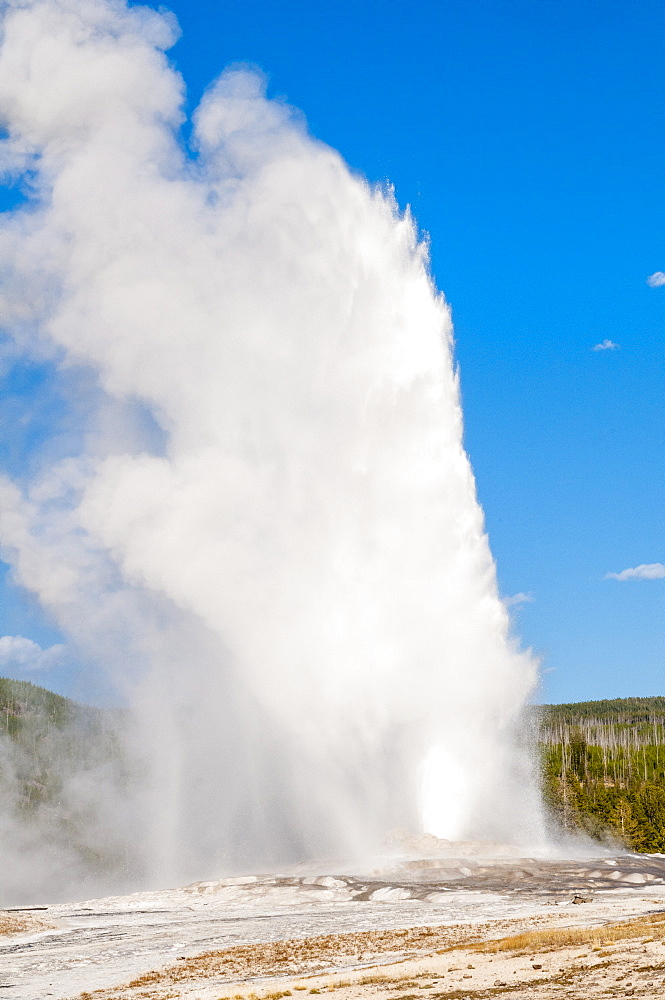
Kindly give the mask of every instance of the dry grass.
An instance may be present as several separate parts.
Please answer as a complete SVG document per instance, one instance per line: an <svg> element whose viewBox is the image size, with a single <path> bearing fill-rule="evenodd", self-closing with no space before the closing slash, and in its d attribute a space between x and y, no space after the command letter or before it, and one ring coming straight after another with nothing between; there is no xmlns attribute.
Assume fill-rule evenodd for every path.
<svg viewBox="0 0 665 1000"><path fill-rule="evenodd" d="M342 960L352 963L371 960L373 956L392 952L397 954L435 951L439 948L465 944L479 938L484 930L480 926L473 929L463 925L439 927L421 927L383 931L373 931L312 937L240 946L218 951L211 951L183 961L166 969L151 972L132 981L128 987L139 988L161 982L180 982L191 979L219 977L231 979L246 976L253 976L310 973L326 969Z"/></svg>
<svg viewBox="0 0 665 1000"><path fill-rule="evenodd" d="M175 965L149 972L116 989L95 991L91 996L98 1000L126 1000L131 989L133 998L165 997L162 991L181 983L210 979L231 981L257 977L309 975L331 970L337 965L352 965L366 962L370 963L382 956L390 955L402 957L430 953L446 948L465 945L497 930L503 922L497 921L481 925L454 925L349 933L237 946L208 952L180 961Z"/></svg>
<svg viewBox="0 0 665 1000"><path fill-rule="evenodd" d="M480 926L458 925L341 934L240 946L206 953L139 977L124 986L83 994L81 1000L167 1000L189 996L190 987L221 987L225 980L231 987L221 1000L280 1000L284 998L332 995L388 997L392 1000L419 1000L427 996L432 1000L492 1000L522 985L546 1000L560 1000L563 991L578 987L580 976L585 976L583 996L602 998L618 989L625 993L627 962L632 976L643 975L645 987L653 987L646 979L665 971L658 945L647 959L648 941L665 942L665 913L658 913L602 927L542 929L551 918L536 918L542 928L509 936L488 938L509 929L512 924L497 920ZM447 973L464 971L470 958L478 968L497 969L507 959L509 972L515 972L521 955L559 950L575 949L557 959L562 968L551 969L542 977L525 980L504 976L509 982L462 983L447 981ZM453 956L442 958L456 948L486 954L488 958L457 956L464 963L447 967ZM635 950L648 961L657 963L636 969ZM663 996L660 978L655 993L642 993L645 999ZM578 961L586 956L592 952L591 965ZM339 966L357 966L349 978L349 972ZM363 970L356 968L362 962L374 967ZM485 965L495 953L497 965ZM405 959L418 959L416 963L400 964ZM597 981L590 978L592 968L598 976ZM255 977L264 983L247 982ZM599 951L607 945L611 951Z"/></svg>
<svg viewBox="0 0 665 1000"><path fill-rule="evenodd" d="M28 933L48 928L54 926L42 918L27 913L7 911L0 911L0 935L10 935Z"/></svg>
<svg viewBox="0 0 665 1000"><path fill-rule="evenodd" d="M529 953L555 950L568 947L586 947L599 950L610 944L622 941L640 939L644 941L665 940L665 912L620 923L588 928L552 928L532 931L493 940L470 943L469 950L486 953L512 952Z"/></svg>
<svg viewBox="0 0 665 1000"><path fill-rule="evenodd" d="M615 943L639 940L665 940L665 912L601 927L544 928L488 940L489 935L507 926L502 920L474 926L464 924L339 934L244 945L207 952L140 976L124 986L82 995L88 1000L158 1000L180 996L179 986L216 979L218 983L261 978L309 976L333 972L336 966L377 965L461 949L490 954L504 953L527 954L570 948L598 951ZM398 986L401 990L417 985L416 979L436 977L434 971L400 974L396 968L392 975L375 968L363 974L359 969L350 980L286 984L283 989L258 995L235 993L236 1000L276 1000L293 995L322 994L351 986Z"/></svg>

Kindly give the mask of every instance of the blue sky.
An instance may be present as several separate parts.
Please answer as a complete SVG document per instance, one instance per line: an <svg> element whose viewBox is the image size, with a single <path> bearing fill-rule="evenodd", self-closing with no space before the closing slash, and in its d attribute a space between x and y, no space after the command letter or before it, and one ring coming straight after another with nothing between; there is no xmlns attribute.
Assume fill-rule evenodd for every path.
<svg viewBox="0 0 665 1000"><path fill-rule="evenodd" d="M518 632L543 658L543 699L549 702L663 693L664 579L604 579L606 573L663 561L663 287L648 287L646 277L665 268L662 215L664 10L656 0L454 0L361 0L186 2L169 3L184 31L171 56L186 79L192 108L209 82L230 62L248 61L269 75L270 91L302 109L314 134L340 150L351 166L373 181L391 180L401 205L410 204L422 229L430 235L433 272L453 308L465 412L466 442L474 467L504 595L527 594L531 599L514 607ZM17 427L12 416L48 373L37 368L4 388L2 465L15 475L62 420L59 397L44 387L30 421ZM47 647L60 640L32 601L9 585L2 588L1 634L26 636ZM76 684L66 665L50 671L47 681L65 692ZM619 346L593 350L606 341ZM16 196L5 191L4 206Z"/></svg>

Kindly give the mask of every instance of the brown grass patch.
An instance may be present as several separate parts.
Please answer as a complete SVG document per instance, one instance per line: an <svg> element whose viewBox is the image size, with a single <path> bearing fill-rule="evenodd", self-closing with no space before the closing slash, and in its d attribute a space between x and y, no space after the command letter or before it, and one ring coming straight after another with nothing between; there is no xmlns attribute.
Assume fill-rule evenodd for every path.
<svg viewBox="0 0 665 1000"><path fill-rule="evenodd" d="M600 950L615 942L639 939L652 941L665 939L665 913L660 913L624 922L597 927L552 928L532 931L488 941L473 942L468 946L470 950L486 953L495 953L509 951L527 953L556 950L569 947L585 947Z"/></svg>
<svg viewBox="0 0 665 1000"><path fill-rule="evenodd" d="M372 931L287 940L240 946L218 951L211 951L183 961L167 969L149 973L132 981L129 986L133 988L151 984L168 978L172 982L180 982L188 979L217 977L230 978L319 972L342 960L351 963L372 960L373 956L388 952L399 954L435 950L443 945L451 946L477 940L482 933L482 927L471 929L463 924L447 927L422 927L383 931Z"/></svg>
<svg viewBox="0 0 665 1000"><path fill-rule="evenodd" d="M94 1000L160 1000L179 995L178 989L185 984L214 980L220 984L263 978L308 976L334 972L340 967L357 966L353 981L359 986L397 986L401 991L416 985L414 979L436 977L434 972L390 974L379 968L358 969L363 964L373 966L462 949L489 954L502 952L528 954L572 948L607 956L606 948L622 942L645 940L665 941L665 912L599 927L543 927L550 918L537 918L540 928L504 937L488 937L507 928L506 921L493 921L478 925L462 924L337 934L236 946L207 952L137 977L128 984L86 995ZM258 997L256 993L245 995L245 1000L276 1000L296 990L302 995L332 992L346 985L347 979L328 983L295 984ZM470 995L468 988L459 995Z"/></svg>
<svg viewBox="0 0 665 1000"><path fill-rule="evenodd" d="M0 911L0 935L11 935L31 932L49 928L54 926L42 918L24 912Z"/></svg>
<svg viewBox="0 0 665 1000"><path fill-rule="evenodd" d="M215 978L223 982L259 977L310 975L333 970L336 965L352 965L366 962L371 963L380 957L390 954L400 959L456 946L463 946L505 926L504 922L496 921L481 925L459 925L419 927L393 930L358 932L235 946L227 949L211 951L180 961L175 965L155 970L138 977L122 987L96 991L91 995L98 1000L128 1000L129 990L135 991L132 996L144 998L163 997L162 991L181 983Z"/></svg>

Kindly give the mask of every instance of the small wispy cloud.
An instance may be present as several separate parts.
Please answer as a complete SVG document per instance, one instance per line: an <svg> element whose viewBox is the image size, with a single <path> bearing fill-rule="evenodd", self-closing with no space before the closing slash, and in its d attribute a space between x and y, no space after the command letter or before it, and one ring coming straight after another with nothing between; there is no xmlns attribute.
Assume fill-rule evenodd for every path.
<svg viewBox="0 0 665 1000"><path fill-rule="evenodd" d="M605 574L604 579L612 579L622 581L633 579L658 579L665 578L665 564L661 563L654 563L652 564L642 564L632 568L628 568L617 573L609 572Z"/></svg>
<svg viewBox="0 0 665 1000"><path fill-rule="evenodd" d="M519 605L525 603L532 603L535 599L532 593L517 592L517 594L504 598L505 605L509 607Z"/></svg>
<svg viewBox="0 0 665 1000"><path fill-rule="evenodd" d="M661 286L665 285L665 273L661 271L658 271L647 277L646 282L651 288L661 287Z"/></svg>
<svg viewBox="0 0 665 1000"><path fill-rule="evenodd" d="M606 338L603 342L598 343L593 346L592 350L596 351L615 350L620 348L620 345Z"/></svg>
<svg viewBox="0 0 665 1000"><path fill-rule="evenodd" d="M46 670L52 667L62 659L65 651L65 646L60 643L44 649L32 640L22 636L0 636L0 667L12 665L29 670Z"/></svg>

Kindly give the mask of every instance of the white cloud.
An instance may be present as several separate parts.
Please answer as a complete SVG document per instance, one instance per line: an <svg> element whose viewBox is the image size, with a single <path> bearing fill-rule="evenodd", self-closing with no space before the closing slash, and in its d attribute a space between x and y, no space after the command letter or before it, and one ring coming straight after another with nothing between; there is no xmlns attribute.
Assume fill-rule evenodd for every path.
<svg viewBox="0 0 665 1000"><path fill-rule="evenodd" d="M665 273L661 271L657 271L651 275L646 279L646 283L653 288L660 287L665 285Z"/></svg>
<svg viewBox="0 0 665 1000"><path fill-rule="evenodd" d="M606 338L604 341L593 346L592 350L596 351L615 350L620 348L620 345Z"/></svg>
<svg viewBox="0 0 665 1000"><path fill-rule="evenodd" d="M608 572L603 579L613 579L623 581L630 579L658 579L665 578L665 564L661 563L655 563L653 564L641 564L633 568L628 568L618 573Z"/></svg>
<svg viewBox="0 0 665 1000"><path fill-rule="evenodd" d="M525 603L532 603L535 599L532 593L520 592L514 595L504 598L504 602L507 607L514 606Z"/></svg>
<svg viewBox="0 0 665 1000"><path fill-rule="evenodd" d="M8 665L17 666L29 670L45 670L51 668L62 659L65 649L64 645L58 644L44 649L35 642L22 636L1 636L0 641L0 668Z"/></svg>

